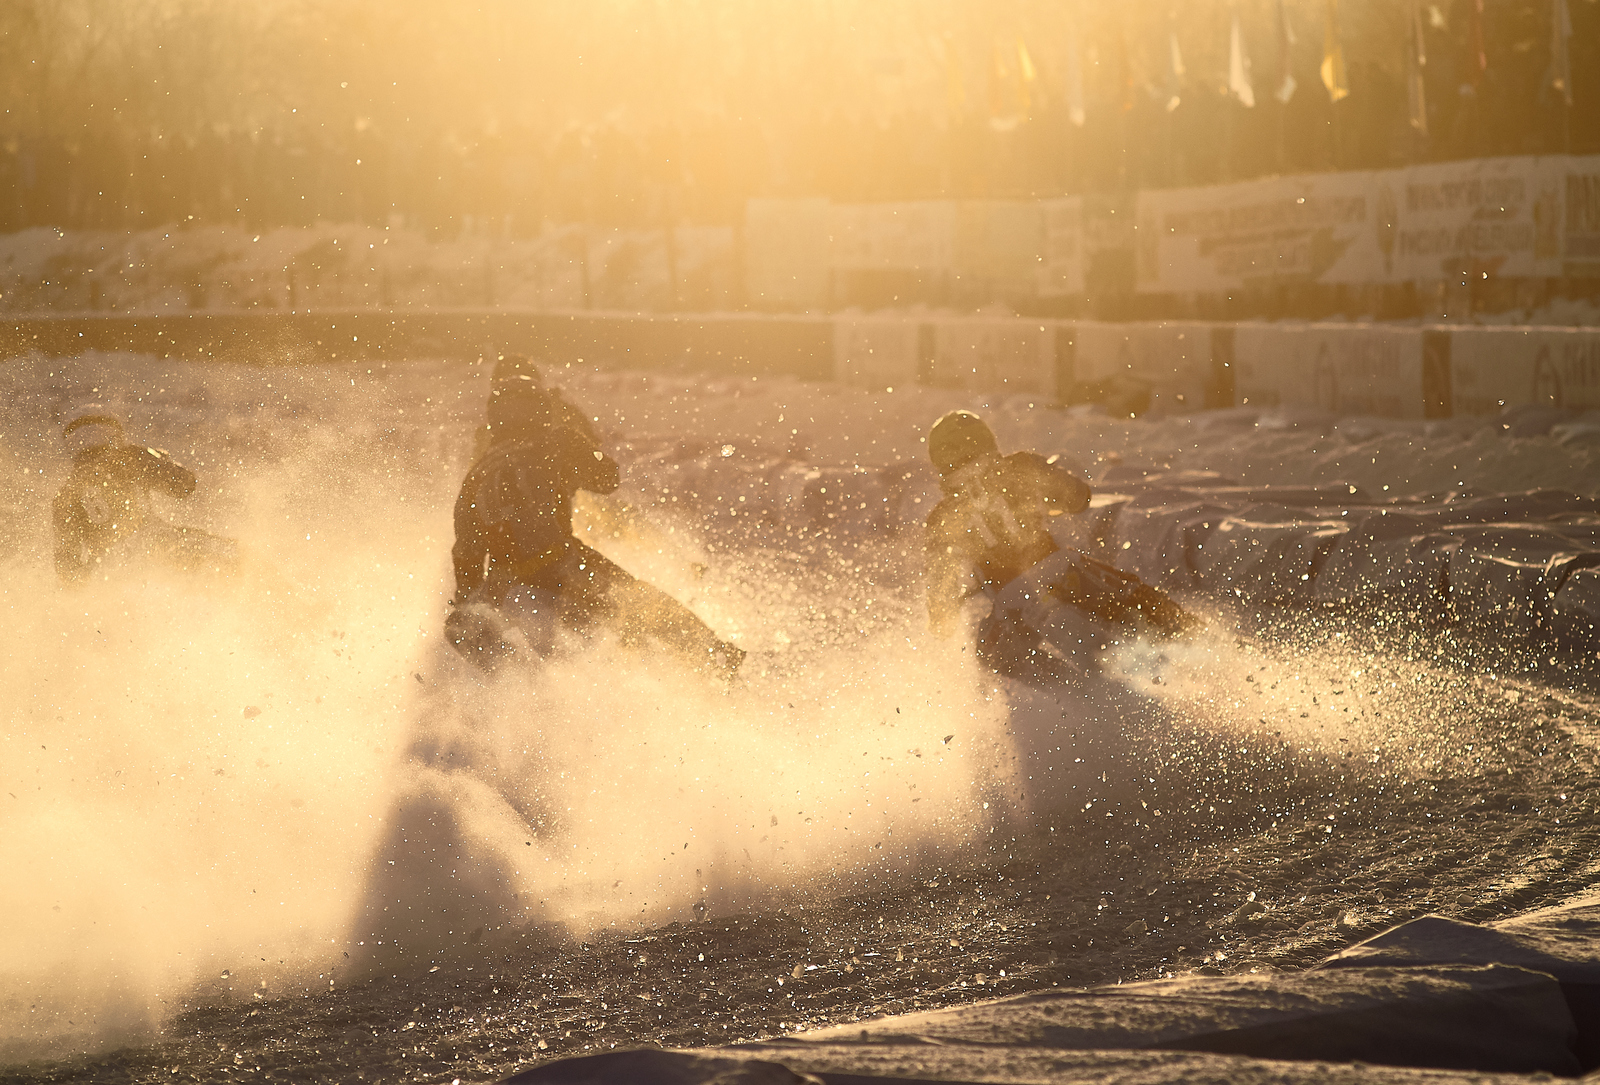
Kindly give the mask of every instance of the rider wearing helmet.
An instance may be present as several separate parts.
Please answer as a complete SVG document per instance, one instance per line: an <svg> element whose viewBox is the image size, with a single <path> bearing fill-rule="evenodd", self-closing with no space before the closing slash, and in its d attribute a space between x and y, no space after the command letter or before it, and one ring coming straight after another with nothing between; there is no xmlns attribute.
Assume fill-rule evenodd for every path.
<svg viewBox="0 0 1600 1085"><path fill-rule="evenodd" d="M731 675L745 653L723 641L686 607L651 585L638 580L572 534L572 503L577 490L609 495L619 487L619 467L603 450L587 419L555 390L546 388L535 366L516 355L513 366L497 365L487 412L487 447L464 480L454 509L456 540L453 549L458 608L446 626L454 644L469 655L484 653L488 662L508 649L498 635L486 636L482 624L471 621L463 611L515 610L514 602L531 591L552 596L562 622L581 631L600 619L614 622L626 640L649 636Z"/></svg>
<svg viewBox="0 0 1600 1085"><path fill-rule="evenodd" d="M1086 616L1111 625L1147 627L1167 636L1185 628L1194 620L1161 591L1108 564L1058 544L1048 528L1051 518L1085 511L1092 495L1088 485L1048 458L1026 451L1002 455L992 430L975 413L956 410L940 418L928 436L929 455L939 472L943 498L929 514L926 527L929 620L936 635L950 635L965 599L982 592L995 603L980 632L979 652L1000 669L1023 669L1044 663L1039 642L1048 640L1068 656L1101 638L1083 621Z"/></svg>
<svg viewBox="0 0 1600 1085"><path fill-rule="evenodd" d="M495 428L505 429L519 425L527 417L548 415L555 423L573 428L598 448L599 438L588 417L561 394L560 390L546 385L540 370L525 354L500 354L493 369L485 423L478 431L474 458L481 458L496 438Z"/></svg>
<svg viewBox="0 0 1600 1085"><path fill-rule="evenodd" d="M464 481L455 508L456 541L453 550L458 599L463 599L489 580L525 582L540 570L563 559L575 547L600 557L571 535L572 498L578 489L607 495L617 488L620 476L616 463L604 453L586 419L557 392L545 388L536 367L515 356L512 366L496 366L487 413L488 420L480 436L486 447Z"/></svg>
<svg viewBox="0 0 1600 1085"><path fill-rule="evenodd" d="M160 450L126 442L122 421L101 404L89 404L71 413L62 430L63 438L74 454L72 472L53 502L54 562L60 579L75 583L112 558L133 556L142 548L185 566L195 566L216 555L214 543L226 542L204 532L167 523L151 511L151 494L184 499L196 489L196 476Z"/></svg>

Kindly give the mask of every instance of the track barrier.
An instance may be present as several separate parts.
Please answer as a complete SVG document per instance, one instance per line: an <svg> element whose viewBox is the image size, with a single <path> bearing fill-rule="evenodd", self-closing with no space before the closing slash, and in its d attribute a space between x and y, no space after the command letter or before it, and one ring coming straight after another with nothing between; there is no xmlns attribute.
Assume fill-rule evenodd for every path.
<svg viewBox="0 0 1600 1085"><path fill-rule="evenodd" d="M1600 328L1168 321L1117 323L914 314L795 316L475 310L395 311L363 309L319 312L196 312L168 315L81 313L15 316L0 324L0 352L69 356L93 350L263 363L479 356L501 350L609 366L717 374L779 374L873 390L916 385L961 389L976 394L1017 393L1060 405L1099 404L1113 414L1172 414L1239 407L1303 409L1331 414L1420 419L1486 416L1514 407L1600 410Z"/></svg>

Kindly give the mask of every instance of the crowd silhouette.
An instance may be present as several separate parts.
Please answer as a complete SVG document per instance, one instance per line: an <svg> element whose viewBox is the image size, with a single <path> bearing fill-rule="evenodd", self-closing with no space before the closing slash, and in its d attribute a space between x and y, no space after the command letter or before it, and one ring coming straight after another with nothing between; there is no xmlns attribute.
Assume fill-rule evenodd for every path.
<svg viewBox="0 0 1600 1085"><path fill-rule="evenodd" d="M0 228L133 229L192 221L268 226L328 221L402 225L450 234L533 234L552 221L640 228L680 222L736 224L751 196L822 196L843 201L1113 193L1304 171L1371 168L1476 156L1600 151L1600 6L1585 0L1344 0L1333 25L1324 0L1258 0L1169 8L1152 0L1116 5L838 0L780 10L771 6L607 0L579 7L488 2L469 14L436 12L419 3L312 5L293 0L244 7L215 0L104 6L81 0L20 0L0 10L0 95ZM1253 106L1229 90L1231 18L1237 13L1245 58L1254 58ZM1347 94L1335 102L1320 73L1332 32L1344 49ZM1412 26L1421 39L1422 115L1408 96ZM1276 94L1286 73L1296 86L1285 102ZM1570 38L1552 23L1569 11ZM1570 70L1570 106L1558 75Z"/></svg>

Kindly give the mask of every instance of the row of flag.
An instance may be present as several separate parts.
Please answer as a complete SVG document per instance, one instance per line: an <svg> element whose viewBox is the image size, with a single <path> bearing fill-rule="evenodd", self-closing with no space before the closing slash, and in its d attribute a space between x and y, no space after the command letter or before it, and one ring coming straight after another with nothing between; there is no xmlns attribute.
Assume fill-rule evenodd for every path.
<svg viewBox="0 0 1600 1085"><path fill-rule="evenodd" d="M1023 42L1019 38L1013 50L996 42L991 54L988 103L991 126L1003 130L1016 126L1029 115L1039 71ZM1423 136L1428 133L1425 75L1428 61L1425 20L1443 26L1437 7L1412 1L1408 6L1405 47L1407 101L1410 124ZM1337 102L1350 94L1340 26L1339 0L1324 0L1323 55L1318 74L1331 101ZM1569 43L1573 32L1567 0L1551 0L1551 26L1549 88L1569 107L1573 101ZM1256 106L1255 78L1237 10L1230 17L1226 86L1228 94L1244 107ZM1297 39L1283 0L1275 0L1277 62L1271 95L1286 105L1299 88L1290 63ZM1079 128L1086 122L1083 52L1076 25L1069 29L1063 74L1068 119ZM1488 69L1484 27L1484 0L1469 0L1466 33L1466 82L1475 92ZM1164 52L1164 80L1154 91L1169 112L1178 108L1186 72L1177 33L1170 31ZM957 68L949 65L951 111L958 109L964 97Z"/></svg>

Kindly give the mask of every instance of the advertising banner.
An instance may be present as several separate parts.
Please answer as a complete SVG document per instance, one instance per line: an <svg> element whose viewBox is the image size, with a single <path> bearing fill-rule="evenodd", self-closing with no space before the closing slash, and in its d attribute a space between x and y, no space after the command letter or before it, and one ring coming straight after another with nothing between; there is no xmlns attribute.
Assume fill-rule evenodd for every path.
<svg viewBox="0 0 1600 1085"><path fill-rule="evenodd" d="M1564 274L1573 277L1600 278L1600 156L1575 156L1567 159L1564 192Z"/></svg>
<svg viewBox="0 0 1600 1085"><path fill-rule="evenodd" d="M1600 277L1600 155L1478 159L1380 171L1309 174L1204 187L1139 192L1130 206L1102 198L941 201L833 205L824 200L750 200L746 210L745 255L747 291L755 304L807 307L826 303L840 273L887 272L947 275L965 297L1066 297L1086 292L1215 293L1288 284L1376 285L1504 278Z"/></svg>
<svg viewBox="0 0 1600 1085"><path fill-rule="evenodd" d="M934 350L930 376L933 386L992 393L1023 393L1040 396L1040 405L1055 402L1056 325L1030 320L940 320L934 327Z"/></svg>
<svg viewBox="0 0 1600 1085"><path fill-rule="evenodd" d="M1573 257L1592 259L1600 270L1600 160L1520 157L1441 163L1398 170L1301 175L1202 188L1146 191L1137 195L1136 288L1144 292L1212 292L1298 281L1340 285L1429 282L1466 277L1552 277L1561 275L1564 241ZM1580 210L1594 208L1570 230L1563 228L1563 205L1577 199Z"/></svg>
<svg viewBox="0 0 1600 1085"><path fill-rule="evenodd" d="M1287 375L1280 361L1291 354L1290 338L1298 333L1298 326L1267 323L1240 323L1234 327L1232 365L1235 381L1235 400L1239 407L1275 408L1284 402L1286 391L1292 398L1293 392L1285 388Z"/></svg>
<svg viewBox="0 0 1600 1085"><path fill-rule="evenodd" d="M1084 280L1083 253L1083 206L1081 197L1033 201L972 200L957 204L956 275L970 285L988 285L996 294L1016 296L1063 296L1082 292Z"/></svg>
<svg viewBox="0 0 1600 1085"><path fill-rule="evenodd" d="M1136 288L1142 292L1211 292L1288 282L1354 283L1375 281L1383 272L1382 238L1374 211L1374 173L1346 173L1303 175L1200 188L1144 191L1138 194L1136 212Z"/></svg>
<svg viewBox="0 0 1600 1085"><path fill-rule="evenodd" d="M1184 413L1205 408L1212 375L1211 325L1194 322L1170 322L1123 324L1082 321L1075 323L1075 390L1067 397L1074 402L1112 402L1127 398L1125 389L1135 384L1148 393L1148 411L1159 413Z"/></svg>
<svg viewBox="0 0 1600 1085"><path fill-rule="evenodd" d="M1037 294L1042 297L1080 295L1084 292L1086 267L1083 199L1076 197L1040 201L1043 241L1042 254L1037 272Z"/></svg>
<svg viewBox="0 0 1600 1085"><path fill-rule="evenodd" d="M1392 218L1391 237L1386 237L1384 275L1372 282L1436 281L1462 277L1554 277L1562 274L1562 213L1567 159L1518 157L1444 163L1383 172L1379 186L1380 218Z"/></svg>
<svg viewBox="0 0 1600 1085"><path fill-rule="evenodd" d="M835 379L849 386L877 391L898 387L909 388L918 382L924 325L915 321L899 319L839 319L834 322L834 341Z"/></svg>
<svg viewBox="0 0 1600 1085"><path fill-rule="evenodd" d="M1458 327L1441 330L1451 335L1450 360L1453 409L1456 416L1493 415L1506 408L1530 404L1581 409L1600 409L1600 336L1592 329L1565 329L1498 327Z"/></svg>
<svg viewBox="0 0 1600 1085"><path fill-rule="evenodd" d="M957 204L953 201L918 201L896 203L831 205L827 232L831 239L831 267L849 271L900 270L940 271L954 269L957 226Z"/></svg>
<svg viewBox="0 0 1600 1085"><path fill-rule="evenodd" d="M957 277L970 285L986 285L998 294L1033 294L1044 253L1043 215L1040 201L966 200L958 203L955 267Z"/></svg>
<svg viewBox="0 0 1600 1085"><path fill-rule="evenodd" d="M1422 338L1421 329L1383 325L1265 325L1241 324L1234 333L1236 395L1241 406L1285 406L1318 409L1339 415L1369 415L1399 418L1424 418Z"/></svg>
<svg viewBox="0 0 1600 1085"><path fill-rule="evenodd" d="M830 204L826 199L773 200L752 198L746 205L743 246L746 295L752 305L763 308L822 308L829 302L829 271L831 256L829 240Z"/></svg>

